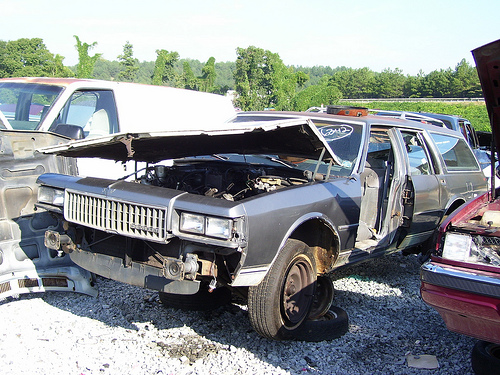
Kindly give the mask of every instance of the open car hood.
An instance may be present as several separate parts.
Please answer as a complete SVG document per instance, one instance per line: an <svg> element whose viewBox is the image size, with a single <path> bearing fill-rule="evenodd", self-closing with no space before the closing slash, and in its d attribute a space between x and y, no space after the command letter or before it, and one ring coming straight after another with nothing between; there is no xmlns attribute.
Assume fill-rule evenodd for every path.
<svg viewBox="0 0 500 375"><path fill-rule="evenodd" d="M330 148L313 123L307 119L293 119L289 120L270 121L241 123L225 123L222 128L203 131L190 130L147 133L121 133L98 138L73 141L62 145L44 148L38 151L45 153L52 153L69 157L95 157L120 161L134 160L154 163L162 160L185 157L228 153L286 155L315 159L320 157L322 150L326 150L323 159L331 159L337 161Z"/></svg>
<svg viewBox="0 0 500 375"><path fill-rule="evenodd" d="M492 132L494 136L497 153L500 149L500 63L500 40L497 40L481 47L476 48L472 52L475 61L485 100L488 113L490 120Z"/></svg>

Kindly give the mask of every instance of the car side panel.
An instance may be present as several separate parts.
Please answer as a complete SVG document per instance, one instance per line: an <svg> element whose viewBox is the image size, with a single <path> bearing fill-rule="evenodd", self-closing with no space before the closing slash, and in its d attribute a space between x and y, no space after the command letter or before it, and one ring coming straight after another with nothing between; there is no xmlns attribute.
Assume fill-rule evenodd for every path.
<svg viewBox="0 0 500 375"><path fill-rule="evenodd" d="M325 215L333 224L340 237L340 250L353 247L358 225L350 225L357 223L359 219L359 213L361 190L360 184L358 180L343 178L330 182L308 184L295 188L290 188L281 192L266 194L245 203L245 209L248 215L249 235L253 240L249 242L244 268L267 268L272 262L276 256L280 247L284 242L291 229L296 229L302 218L309 218L308 213L314 212Z"/></svg>

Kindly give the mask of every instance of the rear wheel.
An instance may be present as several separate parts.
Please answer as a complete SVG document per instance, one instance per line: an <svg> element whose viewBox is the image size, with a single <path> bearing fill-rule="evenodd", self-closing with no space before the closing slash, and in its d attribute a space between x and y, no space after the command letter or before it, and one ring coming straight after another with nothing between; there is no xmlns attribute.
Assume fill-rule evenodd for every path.
<svg viewBox="0 0 500 375"><path fill-rule="evenodd" d="M249 318L254 329L262 336L278 340L293 339L293 333L307 318L314 300L316 276L316 268L311 249L301 241L289 239L279 253L277 258L271 267L266 276L258 285L249 288L248 301Z"/></svg>

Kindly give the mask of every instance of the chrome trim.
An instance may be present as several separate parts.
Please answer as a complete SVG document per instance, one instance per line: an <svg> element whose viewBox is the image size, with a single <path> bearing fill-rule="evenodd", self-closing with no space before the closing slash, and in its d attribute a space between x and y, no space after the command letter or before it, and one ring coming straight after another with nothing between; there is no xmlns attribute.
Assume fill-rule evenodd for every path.
<svg viewBox="0 0 500 375"><path fill-rule="evenodd" d="M112 199L102 196L81 193L76 191L66 190L64 204L64 218L68 221L104 231L157 242L165 242L167 235L166 224L167 212L167 208L150 206L135 203Z"/></svg>
<svg viewBox="0 0 500 375"><path fill-rule="evenodd" d="M270 265L265 266L248 268L243 268L238 274L234 280L230 285L234 287L241 286L250 286L259 284L266 275Z"/></svg>
<svg viewBox="0 0 500 375"><path fill-rule="evenodd" d="M453 289L465 292L483 295L496 298L500 298L500 276L487 276L476 273L472 270L468 271L458 269L444 266L431 262L429 262L422 265L421 270L421 281L434 285Z"/></svg>

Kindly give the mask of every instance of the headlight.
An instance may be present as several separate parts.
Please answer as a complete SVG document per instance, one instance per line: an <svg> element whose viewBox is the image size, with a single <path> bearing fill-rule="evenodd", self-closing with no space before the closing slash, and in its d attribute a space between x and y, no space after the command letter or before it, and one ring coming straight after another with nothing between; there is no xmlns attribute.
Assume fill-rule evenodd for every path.
<svg viewBox="0 0 500 375"><path fill-rule="evenodd" d="M182 213L180 220L180 230L186 232L198 234L204 234L205 223L204 225L205 216L186 213Z"/></svg>
<svg viewBox="0 0 500 375"><path fill-rule="evenodd" d="M224 239L231 239L233 224L233 220L188 213L181 213L180 220L180 231Z"/></svg>
<svg viewBox="0 0 500 375"><path fill-rule="evenodd" d="M230 239L231 237L232 224L232 220L210 217L206 217L206 229L205 234L208 236L226 239Z"/></svg>
<svg viewBox="0 0 500 375"><path fill-rule="evenodd" d="M498 237L480 236L471 236L466 234L452 233L448 232L446 235L443 250L442 257L448 259L461 262L477 264L481 264L500 267L500 254L498 247L500 244Z"/></svg>
<svg viewBox="0 0 500 375"><path fill-rule="evenodd" d="M462 234L454 233L447 233L445 239L442 256L444 258L456 261L460 261L462 262L467 261L471 254L471 248L472 240L471 236Z"/></svg>
<svg viewBox="0 0 500 375"><path fill-rule="evenodd" d="M41 186L38 191L38 202L45 203L58 206L63 206L64 200L64 190L58 189L53 188L45 186Z"/></svg>

